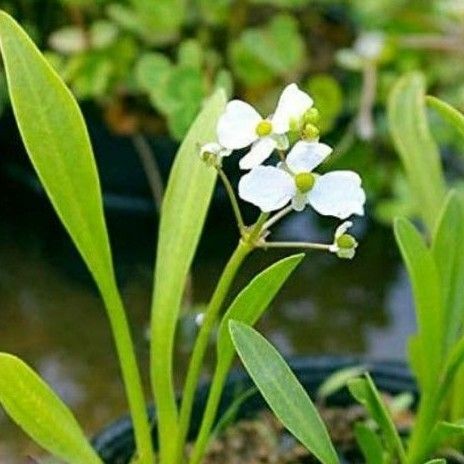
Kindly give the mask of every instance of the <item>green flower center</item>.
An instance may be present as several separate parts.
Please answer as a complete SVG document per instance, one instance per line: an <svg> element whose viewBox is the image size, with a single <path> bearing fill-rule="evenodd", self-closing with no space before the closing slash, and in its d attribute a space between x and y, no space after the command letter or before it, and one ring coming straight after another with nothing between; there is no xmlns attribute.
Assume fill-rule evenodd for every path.
<svg viewBox="0 0 464 464"><path fill-rule="evenodd" d="M337 238L336 243L337 244L339 248L345 249L349 249L354 248L357 244L357 243L354 237L348 234L344 234Z"/></svg>
<svg viewBox="0 0 464 464"><path fill-rule="evenodd" d="M304 173L300 173L296 174L295 178L295 182L298 189L301 193L306 193L312 189L315 183L315 177L312 173L308 172L302 172Z"/></svg>
<svg viewBox="0 0 464 464"><path fill-rule="evenodd" d="M256 128L256 132L259 137L263 137L268 135L271 134L272 130L272 124L270 121L266 120L261 120L263 121L259 122Z"/></svg>

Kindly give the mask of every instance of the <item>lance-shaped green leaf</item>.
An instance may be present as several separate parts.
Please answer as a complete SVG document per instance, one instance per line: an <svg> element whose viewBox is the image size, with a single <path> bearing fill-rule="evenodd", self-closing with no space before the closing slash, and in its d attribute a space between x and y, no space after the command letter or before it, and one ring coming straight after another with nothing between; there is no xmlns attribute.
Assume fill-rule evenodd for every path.
<svg viewBox="0 0 464 464"><path fill-rule="evenodd" d="M334 394L340 390L347 385L348 381L353 378L358 377L366 371L366 367L361 365L362 366L351 366L336 371L332 374L328 376L325 380L319 387L317 393L317 397L323 400Z"/></svg>
<svg viewBox="0 0 464 464"><path fill-rule="evenodd" d="M354 431L356 440L367 464L384 464L384 451L381 439L374 430L363 423L356 423Z"/></svg>
<svg viewBox="0 0 464 464"><path fill-rule="evenodd" d="M112 276L112 267L109 244L103 213L101 194L98 176L89 138L82 115L73 96L30 39L15 21L5 13L0 12L0 46L7 76L9 93L20 132L28 153L42 184L61 220L68 231L97 282L106 286L107 275Z"/></svg>
<svg viewBox="0 0 464 464"><path fill-rule="evenodd" d="M213 426L225 382L232 363L235 351L229 333L228 323L232 318L253 326L266 310L277 293L304 256L304 254L298 254L283 259L275 263L256 276L237 296L231 304L223 317L218 331L217 344L217 361L205 411L196 443L192 455L192 462L198 462L202 455L210 438L210 433Z"/></svg>
<svg viewBox="0 0 464 464"><path fill-rule="evenodd" d="M177 411L173 381L173 346L176 327L187 277L200 237L215 185L217 174L215 169L206 165L200 158L199 149L202 144L215 140L216 124L219 117L224 110L226 100L225 93L219 89L207 102L190 129L176 156L170 175L163 202L160 220L154 286L154 295L152 309L151 338L151 378L157 402L158 423L162 455L170 446L174 447L176 442L172 438L177 426Z"/></svg>
<svg viewBox="0 0 464 464"><path fill-rule="evenodd" d="M436 423L432 431L425 444L426 449L424 451L424 455L431 456L439 449L447 445L451 445L456 438L462 438L464 435L464 422L463 420L454 423L443 421Z"/></svg>
<svg viewBox="0 0 464 464"><path fill-rule="evenodd" d="M298 254L283 259L275 263L256 276L237 296L227 310L221 322L218 333L217 344L217 349L218 365L224 363L230 365L234 354L234 348L230 337L229 326L229 320L233 319L251 326L255 324L266 310L280 289L300 262L304 258L304 254Z"/></svg>
<svg viewBox="0 0 464 464"><path fill-rule="evenodd" d="M6 13L0 11L0 47L7 77L10 98L21 135L31 161L52 204L94 278L105 302L115 338L131 411L133 417L137 443L142 459L151 459L151 440L140 378L137 367L131 337L115 279L109 241L103 211L101 189L88 133L80 110L72 94L21 27Z"/></svg>
<svg viewBox="0 0 464 464"><path fill-rule="evenodd" d="M404 448L389 412L374 384L369 374L365 374L364 378L353 379L348 382L348 388L355 399L366 408L370 415L380 428L383 434L386 443L389 449L397 455L401 463L406 461Z"/></svg>
<svg viewBox="0 0 464 464"><path fill-rule="evenodd" d="M278 351L260 334L252 328L242 323L231 320L229 324L232 339L236 349L245 367L271 409L287 429L321 462L325 464L334 464L339 463L339 459L330 440L327 430L310 398Z"/></svg>
<svg viewBox="0 0 464 464"><path fill-rule="evenodd" d="M439 214L446 190L441 164L439 151L429 131L425 109L425 78L419 73L410 73L398 80L391 93L388 103L388 119L390 131L395 145L405 169L414 197L414 201L417 212L425 222L431 232L434 228L435 221Z"/></svg>
<svg viewBox="0 0 464 464"><path fill-rule="evenodd" d="M0 353L0 404L11 418L38 444L51 454L71 464L98 464L102 462L90 445L70 410L42 379L28 366L18 358L10 354Z"/></svg>
<svg viewBox="0 0 464 464"><path fill-rule="evenodd" d="M394 227L396 239L409 274L414 297L415 307L419 338L415 342L414 350L416 357L419 349L422 360L415 365L423 367L421 374L421 384L426 390L433 388L441 369L444 343L443 326L443 306L439 275L431 252L427 247L422 236L407 219L396 219Z"/></svg>
<svg viewBox="0 0 464 464"><path fill-rule="evenodd" d="M442 100L432 96L426 96L426 103L432 108L437 111L444 120L448 122L464 137L464 115L459 111L452 106Z"/></svg>
<svg viewBox="0 0 464 464"><path fill-rule="evenodd" d="M443 317L445 344L446 351L450 348L458 338L464 317L464 298L462 298L462 290L464 286L464 204L462 196L455 192L451 192L448 197L438 221L432 244L432 252L439 274L443 296L444 318Z"/></svg>

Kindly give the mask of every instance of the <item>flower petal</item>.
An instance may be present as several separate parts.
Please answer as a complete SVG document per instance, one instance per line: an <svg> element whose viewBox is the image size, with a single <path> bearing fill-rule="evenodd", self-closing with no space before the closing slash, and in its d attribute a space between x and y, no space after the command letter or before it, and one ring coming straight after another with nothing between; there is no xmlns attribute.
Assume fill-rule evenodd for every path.
<svg viewBox="0 0 464 464"><path fill-rule="evenodd" d="M255 142L252 146L251 150L241 159L239 164L241 169L251 169L260 165L269 157L277 146L277 141L270 137L264 137Z"/></svg>
<svg viewBox="0 0 464 464"><path fill-rule="evenodd" d="M295 194L296 187L293 179L289 174L282 170L272 166L258 166L242 177L239 182L238 190L240 198L257 206L264 212L268 212L279 209L286 205Z"/></svg>
<svg viewBox="0 0 464 464"><path fill-rule="evenodd" d="M312 207L318 212L323 215L334 216L344 220L353 214L364 215L364 210L363 206L366 199L365 193L361 186L361 178L355 172L349 171L334 171L317 178L314 187L308 194L308 200Z"/></svg>
<svg viewBox="0 0 464 464"><path fill-rule="evenodd" d="M283 91L280 97L274 114L272 117L273 132L279 134L289 132L291 120L295 120L298 122L307 110L313 106L313 99L306 93L300 90L297 85L293 83L287 86Z"/></svg>
<svg viewBox="0 0 464 464"><path fill-rule="evenodd" d="M310 172L327 158L332 153L332 148L324 143L299 141L294 146L289 153L286 159L286 163L293 173L306 172Z"/></svg>
<svg viewBox="0 0 464 464"><path fill-rule="evenodd" d="M200 150L200 156L202 156L206 153L211 153L218 156L223 157L227 157L233 152L229 149L227 149L222 146L216 142L211 142L203 145Z"/></svg>
<svg viewBox="0 0 464 464"><path fill-rule="evenodd" d="M334 236L335 239L337 239L343 235L353 226L353 222L349 221L344 221L343 223L339 225L335 231Z"/></svg>
<svg viewBox="0 0 464 464"><path fill-rule="evenodd" d="M217 126L217 134L219 143L226 148L231 149L240 149L248 146L258 138L256 131L256 127L262 119L258 112L250 105L240 100L233 100L226 105L226 109L219 119Z"/></svg>

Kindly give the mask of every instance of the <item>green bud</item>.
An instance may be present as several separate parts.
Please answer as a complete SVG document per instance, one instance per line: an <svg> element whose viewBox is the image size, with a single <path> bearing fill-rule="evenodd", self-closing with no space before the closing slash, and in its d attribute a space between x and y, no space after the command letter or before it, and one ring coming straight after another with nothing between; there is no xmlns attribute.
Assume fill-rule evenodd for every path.
<svg viewBox="0 0 464 464"><path fill-rule="evenodd" d="M357 244L356 240L352 235L348 234L344 234L342 235L336 239L336 243L340 249L351 249L356 248Z"/></svg>
<svg viewBox="0 0 464 464"><path fill-rule="evenodd" d="M201 154L201 159L209 166L214 166L218 165L219 162L220 164L220 157L215 153L206 151Z"/></svg>
<svg viewBox="0 0 464 464"><path fill-rule="evenodd" d="M318 109L314 107L313 107L306 111L304 115L304 121L305 123L316 124L320 121L320 113Z"/></svg>
<svg viewBox="0 0 464 464"><path fill-rule="evenodd" d="M295 178L295 182L298 189L301 193L306 193L312 189L315 183L315 177L312 173L308 172L303 172L305 173L300 173L296 174Z"/></svg>
<svg viewBox="0 0 464 464"><path fill-rule="evenodd" d="M261 120L263 121L259 122L256 128L256 132L259 137L264 137L272 133L272 123L268 120Z"/></svg>
<svg viewBox="0 0 464 464"><path fill-rule="evenodd" d="M319 137L320 133L319 129L313 124L311 123L306 123L303 129L302 133L302 137L304 140L311 141L316 139Z"/></svg>

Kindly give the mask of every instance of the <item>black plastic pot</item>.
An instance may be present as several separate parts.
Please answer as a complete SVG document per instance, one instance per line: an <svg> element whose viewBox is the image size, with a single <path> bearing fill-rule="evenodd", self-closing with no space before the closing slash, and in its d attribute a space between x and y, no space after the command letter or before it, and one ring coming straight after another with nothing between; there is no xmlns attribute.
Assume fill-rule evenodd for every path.
<svg viewBox="0 0 464 464"><path fill-rule="evenodd" d="M309 394L313 397L321 383L331 374L340 369L350 366L361 365L365 366L372 376L379 390L393 395L404 392L410 392L417 398L417 386L408 368L403 362L393 361L370 361L362 358L352 357L329 357L315 357L293 358L289 363L293 371ZM93 441L94 446L106 464L125 464L129 462L134 450L134 440L132 424L129 417L124 417L106 428L95 437ZM234 371L230 376L226 385L218 413L218 418L224 413L232 402L240 393L248 390L254 385L248 375L242 371ZM253 416L267 407L258 391L246 400L241 406L237 415L237 420ZM209 387L206 383L198 390L195 401L193 413L193 421L190 432L192 438L197 434ZM345 388L330 399L330 404L344 406L352 404L353 400ZM154 407L149 408L150 419L154 419ZM156 424L153 429L153 439L156 447Z"/></svg>

